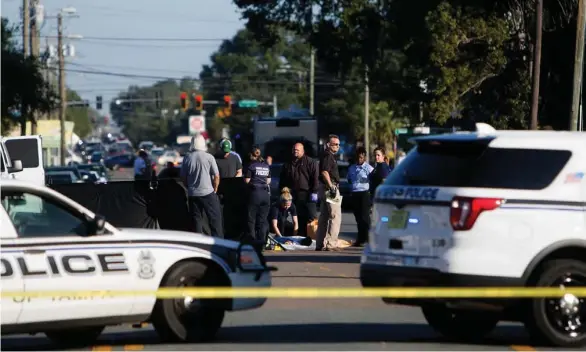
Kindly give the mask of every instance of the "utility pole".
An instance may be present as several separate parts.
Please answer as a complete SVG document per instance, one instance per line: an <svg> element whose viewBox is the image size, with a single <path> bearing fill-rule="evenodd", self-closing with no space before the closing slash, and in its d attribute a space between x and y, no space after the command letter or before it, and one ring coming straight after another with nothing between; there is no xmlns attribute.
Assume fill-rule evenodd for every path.
<svg viewBox="0 0 586 352"><path fill-rule="evenodd" d="M30 55L29 40L30 15L29 0L23 0L23 54L26 59ZM24 104L21 104L21 110L20 108L21 118L21 134L22 136L26 135L28 115L28 113Z"/></svg>
<svg viewBox="0 0 586 352"><path fill-rule="evenodd" d="M275 118L277 117L278 113L277 99L277 95L273 95L273 114Z"/></svg>
<svg viewBox="0 0 586 352"><path fill-rule="evenodd" d="M310 91L309 95L310 103L310 112L311 116L314 116L314 107L315 99L314 101L315 93L315 51L312 47L311 49L310 60Z"/></svg>
<svg viewBox="0 0 586 352"><path fill-rule="evenodd" d="M578 123L580 115L580 101L582 86L585 42L586 18L585 20L586 4L586 0L579 0L578 8L576 36L575 53L574 63L573 82L572 101L571 116L569 126L569 131L578 131Z"/></svg>
<svg viewBox="0 0 586 352"><path fill-rule="evenodd" d="M30 45L31 55L36 59L38 59L40 55L40 36L38 24L39 24L38 18L39 18L38 8L38 4L39 0L31 0L31 8L34 9L34 13L35 15L33 19L30 19ZM39 115L37 112L33 112L30 117L31 125L31 134L36 136L37 132L37 122Z"/></svg>
<svg viewBox="0 0 586 352"><path fill-rule="evenodd" d="M64 65L65 67L63 48L63 16L60 12L57 16L58 24L58 46L57 44L59 67L59 77L60 99L60 161L62 166L65 166L66 150L65 118L66 116L66 100L67 102L66 93L65 76Z"/></svg>
<svg viewBox="0 0 586 352"><path fill-rule="evenodd" d="M29 32L30 26L30 13L29 0L23 0L23 53L26 58L30 55L30 50L29 46L30 42L30 36Z"/></svg>
<svg viewBox="0 0 586 352"><path fill-rule="evenodd" d="M366 159L368 163L370 161L369 156L370 143L369 136L369 100L370 102L369 93L369 70L367 65L365 68L365 81L364 94L365 98L364 105L364 147L366 151Z"/></svg>
<svg viewBox="0 0 586 352"><path fill-rule="evenodd" d="M531 113L531 122L530 126L532 130L537 130L538 128L539 93L540 85L540 75L541 57L542 43L543 21L543 0L536 0L536 7L536 41L534 47L533 73Z"/></svg>

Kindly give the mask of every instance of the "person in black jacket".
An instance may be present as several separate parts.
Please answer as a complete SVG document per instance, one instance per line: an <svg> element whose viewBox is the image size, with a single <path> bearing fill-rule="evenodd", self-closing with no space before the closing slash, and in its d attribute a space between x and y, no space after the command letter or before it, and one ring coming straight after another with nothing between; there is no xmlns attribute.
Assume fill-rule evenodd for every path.
<svg viewBox="0 0 586 352"><path fill-rule="evenodd" d="M283 165L279 179L279 191L286 187L292 190L293 201L297 210L299 225L298 236L307 236L307 224L317 218L317 204L319 184L319 170L315 161L305 155L304 147L302 143L296 143L293 148L293 159Z"/></svg>

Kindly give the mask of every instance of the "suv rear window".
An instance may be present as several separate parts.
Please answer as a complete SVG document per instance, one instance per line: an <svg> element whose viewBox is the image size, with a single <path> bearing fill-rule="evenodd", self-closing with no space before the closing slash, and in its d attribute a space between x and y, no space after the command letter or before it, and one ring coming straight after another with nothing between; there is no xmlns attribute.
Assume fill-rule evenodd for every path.
<svg viewBox="0 0 586 352"><path fill-rule="evenodd" d="M23 168L35 168L39 166L41 161L39 160L38 151L38 140L34 138L30 138L26 139L20 139L6 140L5 145L12 160L21 160Z"/></svg>
<svg viewBox="0 0 586 352"><path fill-rule="evenodd" d="M463 187L538 190L548 187L562 170L572 155L571 151L563 150L547 150L496 148L488 148L483 144L463 143L448 143L448 145L435 146L431 145L420 145L413 149L408 155L393 171L385 181L385 185L420 185L446 187Z"/></svg>

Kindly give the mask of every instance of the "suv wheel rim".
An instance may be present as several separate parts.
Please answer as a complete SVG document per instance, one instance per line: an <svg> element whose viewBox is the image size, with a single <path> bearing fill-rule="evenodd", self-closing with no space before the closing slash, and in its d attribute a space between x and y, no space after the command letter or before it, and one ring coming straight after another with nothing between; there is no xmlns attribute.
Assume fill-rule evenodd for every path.
<svg viewBox="0 0 586 352"><path fill-rule="evenodd" d="M550 298L545 300L545 310L546 316L551 326L559 333L573 339L581 337L586 333L586 303L584 298L577 297L572 294L566 294L560 298ZM566 273L558 279L551 285L554 287L558 286L562 289L569 287L586 286L586 278L583 274L570 273Z"/></svg>

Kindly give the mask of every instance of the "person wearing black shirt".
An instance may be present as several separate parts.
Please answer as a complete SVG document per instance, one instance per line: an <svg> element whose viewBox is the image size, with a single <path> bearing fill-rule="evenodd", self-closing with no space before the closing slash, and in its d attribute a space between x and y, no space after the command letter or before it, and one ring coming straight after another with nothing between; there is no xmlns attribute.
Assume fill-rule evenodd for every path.
<svg viewBox="0 0 586 352"><path fill-rule="evenodd" d="M390 167L386 159L385 149L379 147L374 149L375 161L375 166L373 172L369 175L369 179L370 183L369 188L371 194L371 198L374 197L375 191L378 186L384 181L391 171Z"/></svg>
<svg viewBox="0 0 586 352"><path fill-rule="evenodd" d="M158 176L159 179L175 179L180 177L180 172L179 174L180 169L176 167L175 166L173 162L167 162L166 167L166 168L161 171Z"/></svg>
<svg viewBox="0 0 586 352"><path fill-rule="evenodd" d="M261 150L257 147L253 147L250 156L251 162L247 168L245 175L245 181L248 185L249 191L248 216L248 238L261 248L265 242L265 237L268 233L268 219L270 204L269 186L271 179L270 168L261 156Z"/></svg>
<svg viewBox="0 0 586 352"><path fill-rule="evenodd" d="M317 206L319 183L318 179L319 171L315 161L305 155L304 147L302 143L296 143L293 147L293 157L292 161L285 163L282 168L279 179L279 190L286 188L292 190L292 196L299 218L299 236L307 236L307 224L317 218Z"/></svg>
<svg viewBox="0 0 586 352"><path fill-rule="evenodd" d="M316 246L317 251L338 251L338 237L342 220L341 202L337 202L327 201L327 197L339 199L340 195L338 187L340 180L338 166L334 155L339 151L340 145L339 137L335 135L330 135L325 151L321 157L319 166L320 174L320 215L318 223Z"/></svg>
<svg viewBox="0 0 586 352"><path fill-rule="evenodd" d="M278 203L277 203L271 208L270 215L271 224L270 225L270 232L275 234L277 236L297 236L298 228L298 220L296 208L292 201L292 197L289 189L286 187L281 190L281 196Z"/></svg>
<svg viewBox="0 0 586 352"><path fill-rule="evenodd" d="M220 144L219 148L220 148L219 152L215 156L216 161L220 175L220 179L226 178L241 177L242 175L242 163L237 155L232 152L232 144L229 139L224 139Z"/></svg>

